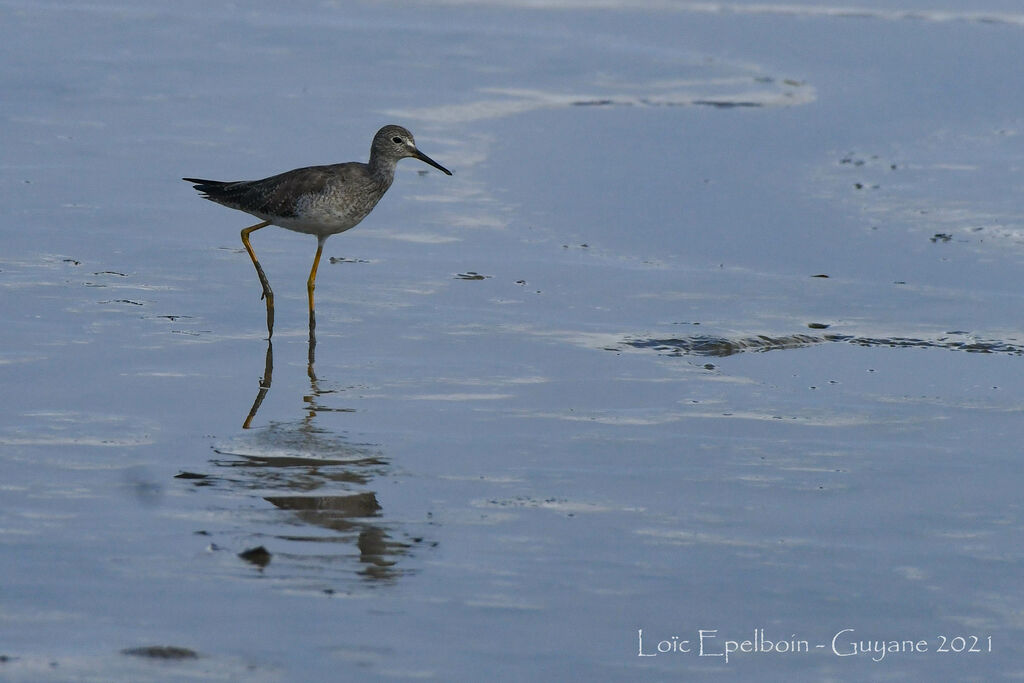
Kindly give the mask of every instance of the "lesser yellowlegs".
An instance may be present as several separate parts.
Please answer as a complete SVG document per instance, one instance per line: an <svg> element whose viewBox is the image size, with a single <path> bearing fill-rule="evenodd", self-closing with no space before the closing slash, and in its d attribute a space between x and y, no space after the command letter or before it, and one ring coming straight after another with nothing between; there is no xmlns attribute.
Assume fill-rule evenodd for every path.
<svg viewBox="0 0 1024 683"><path fill-rule="evenodd" d="M418 150L412 134L401 126L389 125L381 128L374 137L368 163L354 162L300 168L259 180L249 181L218 181L184 177L207 199L260 218L262 222L241 230L241 240L255 267L263 289L262 298L266 298L268 334L273 332L273 292L249 241L250 233L270 225L275 225L294 231L315 235L319 243L307 283L311 334L315 326L314 292L317 270L325 241L331 235L343 232L357 225L368 215L393 182L396 163L406 157L419 159L447 174L451 172Z"/></svg>

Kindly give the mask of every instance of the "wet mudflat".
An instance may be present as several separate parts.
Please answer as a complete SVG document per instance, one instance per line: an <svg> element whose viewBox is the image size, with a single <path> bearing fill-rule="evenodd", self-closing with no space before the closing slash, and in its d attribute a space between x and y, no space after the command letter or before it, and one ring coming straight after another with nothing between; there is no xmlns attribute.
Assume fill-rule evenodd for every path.
<svg viewBox="0 0 1024 683"><path fill-rule="evenodd" d="M390 5L114 6L8 2L3 5L0 297L0 464L4 470L0 511L0 678L18 681L411 679L590 680L945 678L993 681L1020 677L1022 357L1021 99L1011 55L1022 37L1024 17L998 1L962 14L907 1L899 7L737 3L639 7L444 3L416 10ZM200 200L180 176L250 179L309 164L365 159L373 131L390 121L410 127L423 150L456 173L450 178L405 160L387 197L358 228L328 240L317 286L317 345L308 344L304 287L316 240L272 227L252 239L277 296L274 342L268 343L258 280L237 237L250 218Z"/></svg>

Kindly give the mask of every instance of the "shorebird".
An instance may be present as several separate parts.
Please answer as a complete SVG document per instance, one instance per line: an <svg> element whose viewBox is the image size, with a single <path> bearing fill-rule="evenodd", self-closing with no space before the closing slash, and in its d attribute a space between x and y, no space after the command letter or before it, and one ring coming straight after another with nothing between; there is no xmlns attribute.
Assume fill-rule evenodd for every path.
<svg viewBox="0 0 1024 683"><path fill-rule="evenodd" d="M317 249L307 283L311 335L315 327L314 294L316 275L324 244L329 236L346 231L360 223L372 210L393 182L397 161L407 157L421 160L450 176L451 172L418 150L412 134L402 126L388 125L381 128L373 138L368 163L354 162L299 168L260 180L244 181L219 181L185 177L205 199L256 216L262 222L241 230L241 240L255 267L263 289L262 298L266 299L268 336L272 336L274 307L271 287L249 241L251 233L269 225L275 225L294 231L314 235L318 239Z"/></svg>

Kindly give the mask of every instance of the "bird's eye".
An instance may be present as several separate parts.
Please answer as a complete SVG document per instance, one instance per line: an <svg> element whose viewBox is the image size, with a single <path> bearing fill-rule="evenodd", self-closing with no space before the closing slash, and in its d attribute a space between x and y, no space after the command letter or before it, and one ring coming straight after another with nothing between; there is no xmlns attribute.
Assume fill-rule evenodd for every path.
<svg viewBox="0 0 1024 683"><path fill-rule="evenodd" d="M401 137L396 136L392 138L392 142L396 144L401 144L403 141Z"/></svg>

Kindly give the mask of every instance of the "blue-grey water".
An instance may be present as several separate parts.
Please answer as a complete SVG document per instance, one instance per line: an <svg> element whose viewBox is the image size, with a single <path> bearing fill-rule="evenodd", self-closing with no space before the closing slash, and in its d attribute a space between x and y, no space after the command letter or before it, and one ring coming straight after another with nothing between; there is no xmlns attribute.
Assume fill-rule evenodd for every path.
<svg viewBox="0 0 1024 683"><path fill-rule="evenodd" d="M1021 65L1024 17L1016 3L880 2L513 2L91 3L0 1L0 473L0 681L315 680L1016 680L1024 676L1021 459L1024 436L1024 247ZM392 121L410 127L422 150L456 172L452 178L407 159L386 198L358 228L328 241L317 284L317 346L307 344L305 282L316 245L311 238L268 227L252 239L277 295L273 345L268 344L259 284L237 234L255 219L201 200L181 176L251 179L310 164L365 159L374 130Z"/></svg>

